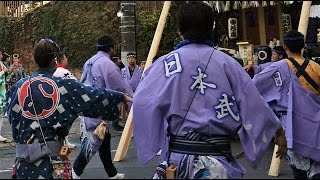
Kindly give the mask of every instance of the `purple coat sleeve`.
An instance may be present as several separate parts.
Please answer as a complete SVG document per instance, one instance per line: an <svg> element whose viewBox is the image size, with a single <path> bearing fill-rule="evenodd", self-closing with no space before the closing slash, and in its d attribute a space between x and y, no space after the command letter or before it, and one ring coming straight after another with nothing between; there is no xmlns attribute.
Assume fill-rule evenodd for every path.
<svg viewBox="0 0 320 180"><path fill-rule="evenodd" d="M142 164L144 164L151 160L161 149L166 149L167 142L166 129L168 125L167 121L165 120L164 113L161 108L166 106L165 104L169 102L164 99L159 97L158 93L154 91L152 82L150 82L148 78L147 78L140 82L144 82L137 88L133 98L134 99L133 112L133 128L134 140L138 148L137 149L138 158ZM147 73L151 70L153 66L148 68ZM145 147L147 148L140 148Z"/></svg>
<svg viewBox="0 0 320 180"><path fill-rule="evenodd" d="M102 73L104 77L105 83L110 85L110 87L116 87L116 90L123 92L128 95L132 97L133 96L133 92L131 87L126 83L122 77L120 70L115 64L111 67L107 66L108 64L104 63L105 67L101 67L100 65L100 70L103 71L105 71L105 69L108 69L108 73ZM109 65L113 65L114 64L109 64Z"/></svg>
<svg viewBox="0 0 320 180"><path fill-rule="evenodd" d="M233 86L233 90L237 98L237 105L239 108L239 113L241 121L241 125L238 132L243 149L248 161L253 168L256 168L258 164L262 158L272 139L277 129L281 127L280 121L273 112L269 105L259 93L259 92L253 83L250 78L243 69L235 67L230 67L232 68L229 73L231 83ZM234 66L238 66L237 64Z"/></svg>

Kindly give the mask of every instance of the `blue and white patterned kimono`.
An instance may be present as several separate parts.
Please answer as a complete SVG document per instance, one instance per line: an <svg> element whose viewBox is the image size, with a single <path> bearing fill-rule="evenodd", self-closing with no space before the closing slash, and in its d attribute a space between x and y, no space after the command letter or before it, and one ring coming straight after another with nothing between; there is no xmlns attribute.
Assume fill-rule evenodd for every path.
<svg viewBox="0 0 320 180"><path fill-rule="evenodd" d="M117 106L123 99L123 93L107 89L88 87L80 83L73 79L63 79L59 77L54 77L52 72L44 70L39 70L32 75L31 79L25 77L19 81L6 93L7 101L7 106L6 110L9 118L9 122L11 126L14 140L18 144L27 144L28 141L33 141L33 136L41 143L43 140L37 120L38 119L42 128L44 136L47 142L52 141L58 141L68 135L71 126L74 121L80 114L88 117L108 119L115 119L120 115ZM25 159L19 159L17 166L17 177L23 179L35 179L39 178L52 179L52 168L48 155L32 163ZM36 111L34 113L33 104ZM31 95L29 89L31 89Z"/></svg>

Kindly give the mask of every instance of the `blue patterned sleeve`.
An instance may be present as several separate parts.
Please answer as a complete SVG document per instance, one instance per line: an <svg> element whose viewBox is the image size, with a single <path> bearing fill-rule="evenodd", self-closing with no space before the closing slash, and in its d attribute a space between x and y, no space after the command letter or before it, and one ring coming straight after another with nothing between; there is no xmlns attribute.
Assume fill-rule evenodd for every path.
<svg viewBox="0 0 320 180"><path fill-rule="evenodd" d="M124 95L122 92L115 91L102 88L94 88L90 86L87 86L72 79L65 79L62 83L66 85L60 87L60 93L66 96L67 101L71 109L75 111L76 114L81 115L87 117L96 118L100 118L106 120L114 120L119 117L119 113L118 104L123 101Z"/></svg>

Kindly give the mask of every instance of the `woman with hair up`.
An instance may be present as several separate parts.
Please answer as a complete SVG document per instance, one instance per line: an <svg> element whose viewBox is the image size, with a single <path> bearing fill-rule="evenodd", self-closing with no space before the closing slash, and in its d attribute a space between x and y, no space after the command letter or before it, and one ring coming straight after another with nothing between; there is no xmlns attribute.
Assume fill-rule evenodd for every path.
<svg viewBox="0 0 320 180"><path fill-rule="evenodd" d="M242 178L245 172L244 167L237 162L231 153L230 139L238 134L245 154L251 165L256 168L274 135L280 148L277 154L281 158L285 153L285 139L280 122L265 101L260 95L250 78L237 61L231 57L215 48L211 38L214 19L212 8L200 1L189 1L180 7L177 13L177 24L182 40L173 51L158 58L145 72L143 78L135 92L133 103L133 136L137 147L138 159L143 165L151 160L162 149L160 160L160 165L156 168L157 172L153 178L162 178L166 176L166 167L170 166L175 175L169 178L182 179L189 179Z"/></svg>

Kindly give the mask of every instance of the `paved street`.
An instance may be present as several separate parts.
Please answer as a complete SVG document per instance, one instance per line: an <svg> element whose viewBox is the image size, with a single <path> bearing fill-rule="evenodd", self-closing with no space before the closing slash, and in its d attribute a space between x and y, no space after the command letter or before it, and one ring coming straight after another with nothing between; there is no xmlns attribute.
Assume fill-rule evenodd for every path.
<svg viewBox="0 0 320 180"><path fill-rule="evenodd" d="M138 162L134 143L132 142L129 149L128 154L122 162L115 162L115 166L117 167L118 171L126 174L126 178L131 179L151 179L155 171L154 170L157 164L158 157L154 158L154 160L149 163L145 166L141 166ZM242 156L237 160L244 165L247 170L247 174L243 178L250 179L292 179L291 172L288 165L286 161L282 164L281 173L278 177L274 177L268 176L268 172L271 160L273 149L273 145L271 145L268 150L261 163L257 170L253 170L248 164L244 156ZM0 143L0 179L9 179L11 176L11 172L9 171L12 166L14 159L15 154L14 143ZM81 178L86 179L107 179L108 176L104 170L98 154L96 154L86 168L83 175L81 175ZM72 163L76 156L79 151L79 123L80 122L76 121L73 126L70 133L70 141L78 145L72 152ZM114 156L119 141L121 136L121 132L118 132L111 129L112 139L112 155ZM232 143L234 155L239 154L242 150L240 145L238 141ZM4 122L4 126L3 129L5 137L11 137L10 129L8 125L8 122Z"/></svg>

